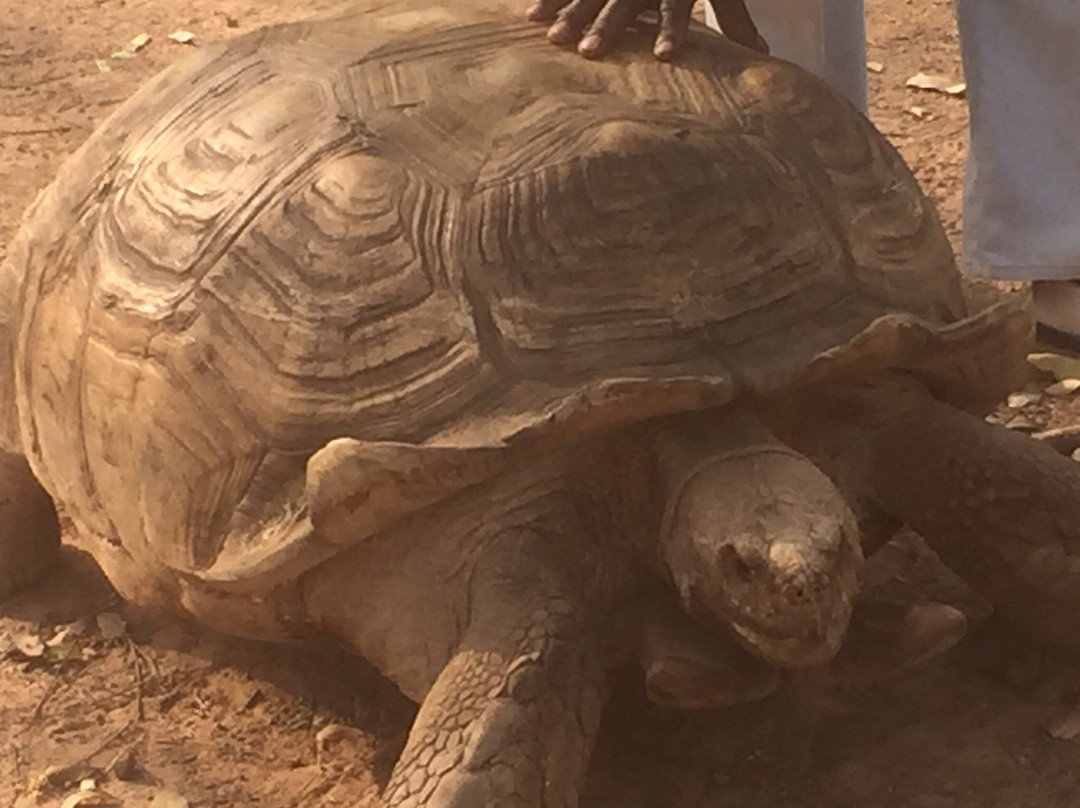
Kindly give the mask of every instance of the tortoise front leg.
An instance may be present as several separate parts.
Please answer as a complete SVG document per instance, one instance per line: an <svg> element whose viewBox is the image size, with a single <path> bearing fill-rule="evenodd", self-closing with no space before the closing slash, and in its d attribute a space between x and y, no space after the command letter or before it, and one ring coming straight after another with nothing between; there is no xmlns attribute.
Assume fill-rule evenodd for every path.
<svg viewBox="0 0 1080 808"><path fill-rule="evenodd" d="M60 543L58 519L53 503L32 473L24 457L0 451L0 599L7 597L20 588L32 582L49 569L55 560Z"/></svg>
<svg viewBox="0 0 1080 808"><path fill-rule="evenodd" d="M858 486L877 504L921 534L942 559L992 603L1002 615L1047 644L1080 647L1080 465L1046 445L935 400L921 390L884 386L864 391L853 399L835 400L831 413L849 413L846 434L855 436L839 455L838 475Z"/></svg>
<svg viewBox="0 0 1080 808"><path fill-rule="evenodd" d="M576 805L599 722L603 681L579 600L548 556L541 540L527 531L501 536L497 545L486 550L472 575L469 623L458 648L426 696L383 796L389 808L533 808Z"/></svg>

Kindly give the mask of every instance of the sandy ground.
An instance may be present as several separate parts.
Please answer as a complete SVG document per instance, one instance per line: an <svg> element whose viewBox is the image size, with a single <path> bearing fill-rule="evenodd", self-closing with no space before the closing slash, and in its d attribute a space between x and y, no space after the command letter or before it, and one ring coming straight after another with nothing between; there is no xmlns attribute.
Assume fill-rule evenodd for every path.
<svg viewBox="0 0 1080 808"><path fill-rule="evenodd" d="M89 560L71 551L63 568L35 589L0 606L0 806L60 805L88 777L124 806L227 806L372 805L404 738L414 708L367 666L330 648L286 648L241 642L143 616L120 604ZM982 631L939 663L888 680L806 696L790 694L723 714L670 715L648 708L629 691L610 710L589 783L585 806L635 806L835 808L1073 808L1080 799L1080 740L1055 739L1048 730L1069 716L1077 694L1069 668L1045 663L1022 644ZM62 160L136 86L187 48L166 37L183 28L205 41L300 16L328 5L320 0L304 5L276 0L188 0L5 0L0 40L0 245L8 241L24 208ZM884 68L870 75L873 118L904 154L937 201L954 241L959 238L966 113L963 99L908 89L903 81L918 71L961 76L950 0L869 0L869 58ZM152 39L130 60L108 59L111 53L143 31Z"/></svg>

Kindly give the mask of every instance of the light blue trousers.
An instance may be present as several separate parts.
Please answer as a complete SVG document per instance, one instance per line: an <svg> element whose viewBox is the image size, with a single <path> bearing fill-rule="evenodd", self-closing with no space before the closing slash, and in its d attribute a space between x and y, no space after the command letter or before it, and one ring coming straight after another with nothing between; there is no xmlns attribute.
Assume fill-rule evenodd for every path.
<svg viewBox="0 0 1080 808"><path fill-rule="evenodd" d="M1005 279L1036 280L1080 279L1080 0L955 0L970 114L970 144L964 188L964 265L968 274ZM823 77L862 110L867 109L863 0L747 0L748 8L775 55L788 59Z"/></svg>

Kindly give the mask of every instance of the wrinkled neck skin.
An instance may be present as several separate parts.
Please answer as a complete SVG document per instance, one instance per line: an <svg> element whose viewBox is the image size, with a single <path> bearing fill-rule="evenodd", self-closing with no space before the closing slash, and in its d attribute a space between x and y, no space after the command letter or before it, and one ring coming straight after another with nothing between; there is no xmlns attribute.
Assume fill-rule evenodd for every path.
<svg viewBox="0 0 1080 808"><path fill-rule="evenodd" d="M866 482L859 470L865 467L860 461L873 433L933 400L926 389L916 380L902 373L882 373L870 377L852 379L842 383L833 381L765 401L762 410L771 430L783 441L808 457L828 475L860 512L859 517L876 515L867 497Z"/></svg>
<svg viewBox="0 0 1080 808"><path fill-rule="evenodd" d="M751 403L658 421L651 438L664 510L657 537L659 555L688 612L719 629L728 629L743 646L777 665L794 668L826 664L839 648L848 625L862 561L857 522L838 489L814 464L776 439L756 415Z"/></svg>

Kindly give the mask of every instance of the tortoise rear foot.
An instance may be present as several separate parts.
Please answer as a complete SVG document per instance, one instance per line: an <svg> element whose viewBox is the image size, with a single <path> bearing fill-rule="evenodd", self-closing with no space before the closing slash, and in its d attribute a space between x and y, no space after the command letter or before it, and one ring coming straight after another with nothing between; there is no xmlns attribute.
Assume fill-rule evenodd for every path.
<svg viewBox="0 0 1080 808"><path fill-rule="evenodd" d="M0 452L0 601L33 582L53 566L60 546L58 517L52 501L33 475L23 456Z"/></svg>

